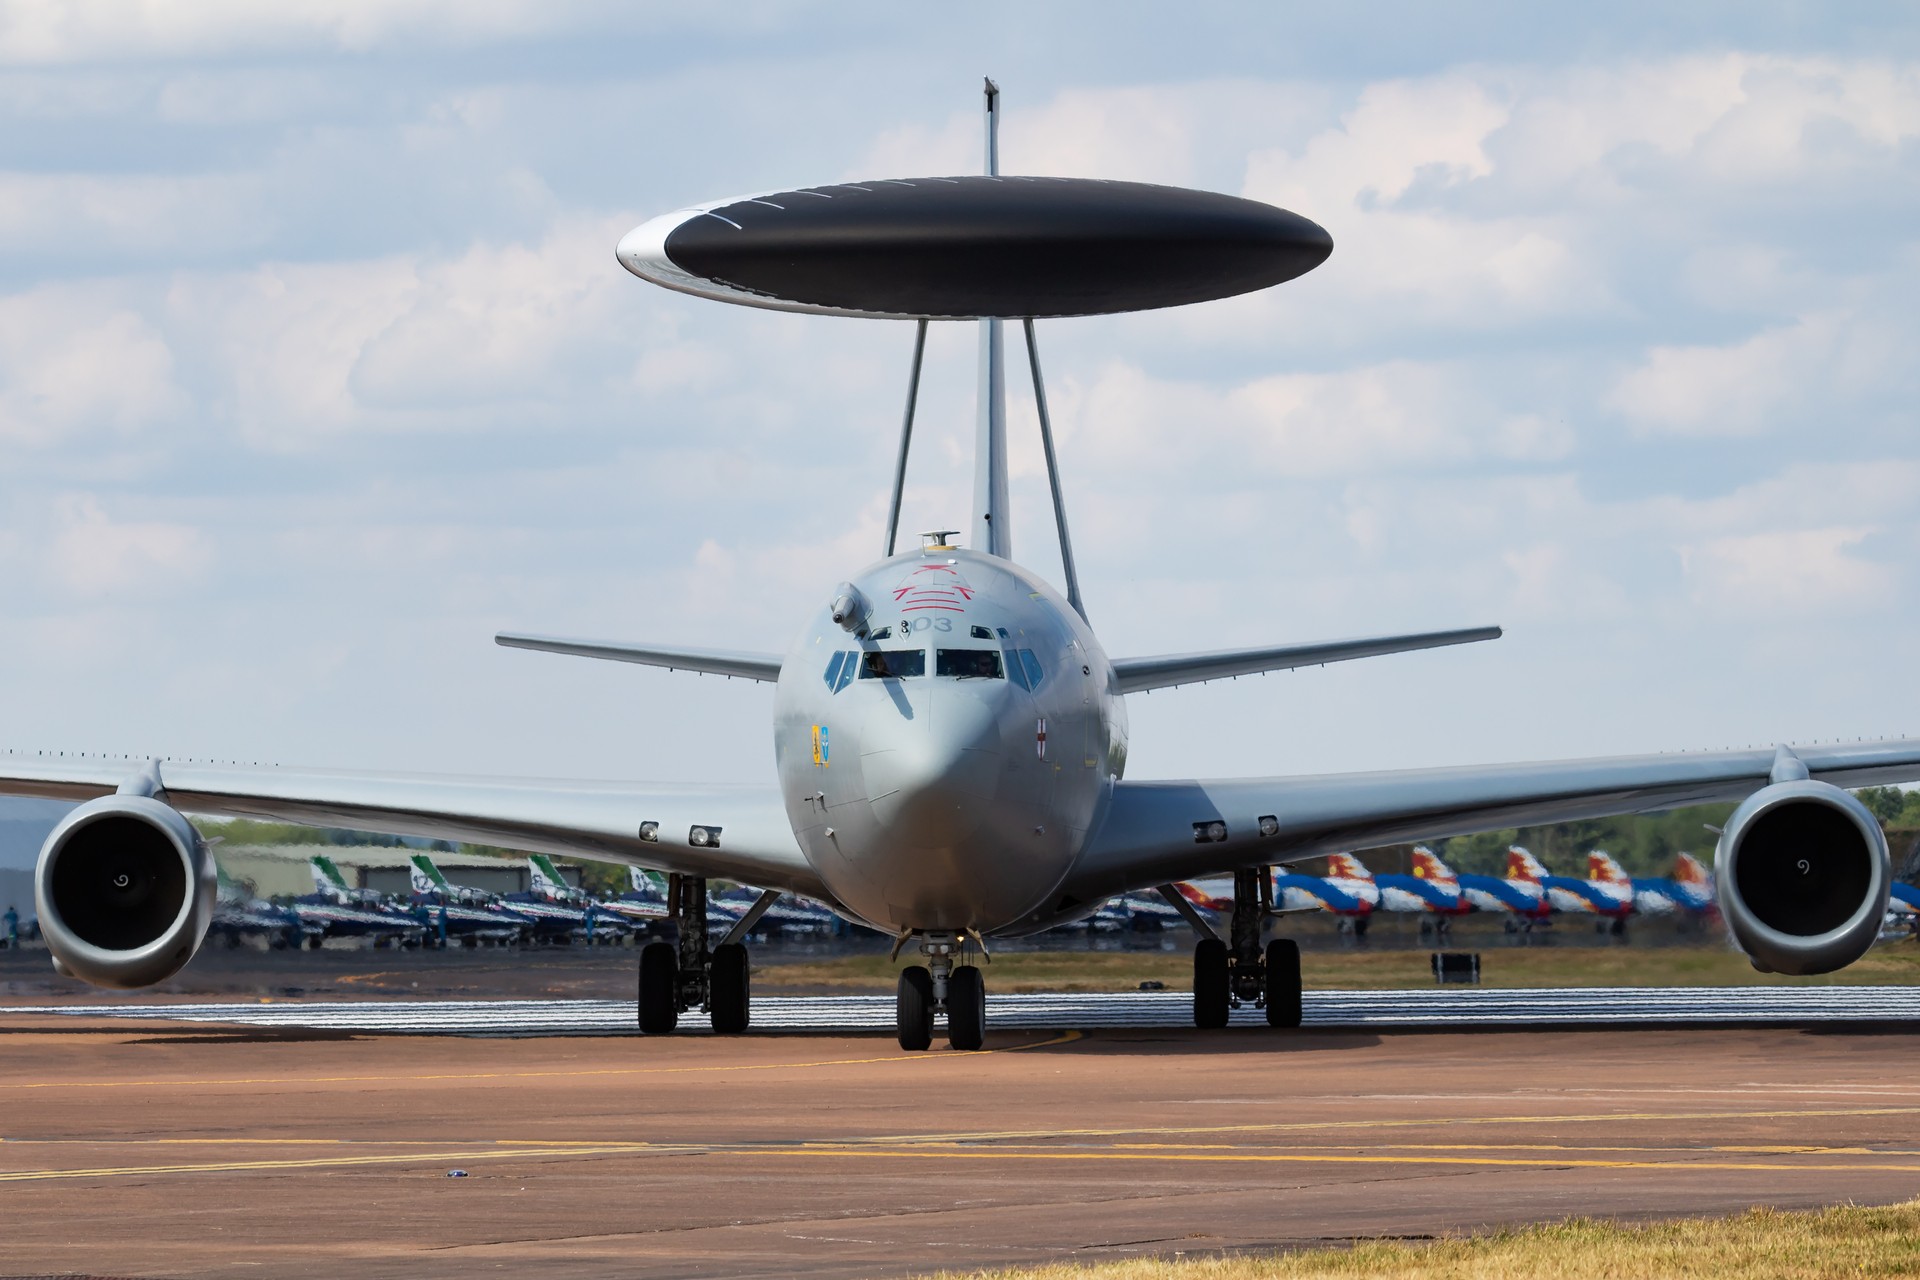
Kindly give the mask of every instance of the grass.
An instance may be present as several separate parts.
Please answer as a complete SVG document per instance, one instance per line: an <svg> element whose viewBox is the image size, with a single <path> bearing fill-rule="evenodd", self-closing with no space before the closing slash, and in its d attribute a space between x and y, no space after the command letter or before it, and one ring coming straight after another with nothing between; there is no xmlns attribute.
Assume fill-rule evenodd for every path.
<svg viewBox="0 0 1920 1280"><path fill-rule="evenodd" d="M1813 1280L1820 1277L1905 1276L1920 1272L1920 1201L1885 1207L1846 1206L1808 1212L1755 1209L1728 1217L1678 1219L1639 1226L1581 1219L1424 1243L1365 1241L1352 1246L1275 1255L1150 1259L1091 1265L1061 1264L993 1272L940 1273L952 1280L964 1275L993 1280L1303 1280L1362 1276L1377 1280L1595 1280L1634 1277L1738 1277L1742 1280Z"/></svg>
<svg viewBox="0 0 1920 1280"><path fill-rule="evenodd" d="M1810 979L1757 974L1744 957L1722 944L1709 943L1696 947L1494 947L1481 950L1483 987L1846 985L1920 985L1920 941L1905 939L1876 946L1865 958L1837 973ZM1000 952L983 966L990 990L997 992L1112 992L1138 989L1143 981L1158 981L1174 992L1191 989L1190 941L1183 937L1176 951L1101 952L1081 950ZM1307 988L1324 990L1367 990L1433 986L1428 951L1309 951L1302 959ZM765 990L893 991L898 968L917 959L910 949L895 963L882 954L757 966L755 983Z"/></svg>

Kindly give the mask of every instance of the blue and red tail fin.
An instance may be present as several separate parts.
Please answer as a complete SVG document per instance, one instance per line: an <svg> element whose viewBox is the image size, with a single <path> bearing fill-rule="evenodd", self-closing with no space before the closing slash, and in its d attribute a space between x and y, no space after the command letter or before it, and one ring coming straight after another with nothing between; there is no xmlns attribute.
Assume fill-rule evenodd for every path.
<svg viewBox="0 0 1920 1280"><path fill-rule="evenodd" d="M1712 885L1712 873L1708 868L1690 854L1684 852L1677 855L1671 878L1678 884L1684 884L1706 888Z"/></svg>
<svg viewBox="0 0 1920 1280"><path fill-rule="evenodd" d="M1355 855L1348 853L1328 855L1328 870L1327 874L1329 879L1347 879L1371 883L1374 875Z"/></svg>
<svg viewBox="0 0 1920 1280"><path fill-rule="evenodd" d="M1412 852L1412 876L1442 886L1457 887L1457 877L1450 867L1429 848L1417 845Z"/></svg>
<svg viewBox="0 0 1920 1280"><path fill-rule="evenodd" d="M1597 883L1619 886L1631 886L1631 879L1620 865L1607 852L1595 850L1588 853L1588 879Z"/></svg>
<svg viewBox="0 0 1920 1280"><path fill-rule="evenodd" d="M1530 851L1520 846L1515 845L1508 848L1506 879L1540 883L1548 873L1546 869Z"/></svg>

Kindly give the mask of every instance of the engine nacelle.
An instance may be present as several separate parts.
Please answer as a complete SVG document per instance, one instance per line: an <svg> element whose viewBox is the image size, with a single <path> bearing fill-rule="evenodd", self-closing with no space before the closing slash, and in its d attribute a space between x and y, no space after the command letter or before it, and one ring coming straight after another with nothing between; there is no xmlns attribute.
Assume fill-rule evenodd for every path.
<svg viewBox="0 0 1920 1280"><path fill-rule="evenodd" d="M52 831L40 853L35 874L36 907L43 934L59 971L102 987L135 988L158 983L181 969L199 948L213 916L217 897L217 869L199 834L180 812L155 799L116 793L78 806Z"/></svg>
<svg viewBox="0 0 1920 1280"><path fill-rule="evenodd" d="M1717 845L1715 863L1719 907L1735 940L1760 969L1792 975L1822 974L1842 968L1863 956L1874 943L1888 905L1892 873L1889 849L1878 821L1854 796L1834 786L1814 780L1777 782L1753 794L1733 813Z"/></svg>

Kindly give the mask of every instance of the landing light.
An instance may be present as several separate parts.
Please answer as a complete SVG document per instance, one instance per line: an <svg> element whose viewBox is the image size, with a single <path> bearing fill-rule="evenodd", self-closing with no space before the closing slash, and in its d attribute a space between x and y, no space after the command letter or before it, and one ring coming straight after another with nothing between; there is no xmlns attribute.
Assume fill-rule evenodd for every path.
<svg viewBox="0 0 1920 1280"><path fill-rule="evenodd" d="M1193 824L1194 838L1196 843L1211 843L1224 842L1228 836L1228 828L1224 822L1217 820L1205 822L1197 822Z"/></svg>
<svg viewBox="0 0 1920 1280"><path fill-rule="evenodd" d="M690 828L689 839L689 845L699 848L719 847L720 842L721 828L696 825Z"/></svg>
<svg viewBox="0 0 1920 1280"><path fill-rule="evenodd" d="M1263 815L1258 819L1259 833L1262 838L1271 838L1277 835L1279 831L1279 824L1276 816L1270 815Z"/></svg>
<svg viewBox="0 0 1920 1280"><path fill-rule="evenodd" d="M659 836L659 822L649 821L640 824L638 831L638 837L641 841L652 843L658 842Z"/></svg>

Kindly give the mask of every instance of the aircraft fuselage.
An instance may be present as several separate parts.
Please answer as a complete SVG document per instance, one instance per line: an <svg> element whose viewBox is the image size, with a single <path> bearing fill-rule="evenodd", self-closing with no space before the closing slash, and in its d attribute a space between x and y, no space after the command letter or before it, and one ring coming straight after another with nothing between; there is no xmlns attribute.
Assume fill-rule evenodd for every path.
<svg viewBox="0 0 1920 1280"><path fill-rule="evenodd" d="M1108 659L1084 620L1045 582L1010 561L960 548L936 546L879 561L851 581L868 608L852 631L835 621L826 603L812 616L783 663L776 694L776 760L787 811L806 859L843 906L887 930L1018 932L1066 916L1056 892L1102 817L1127 755L1126 717Z"/></svg>

